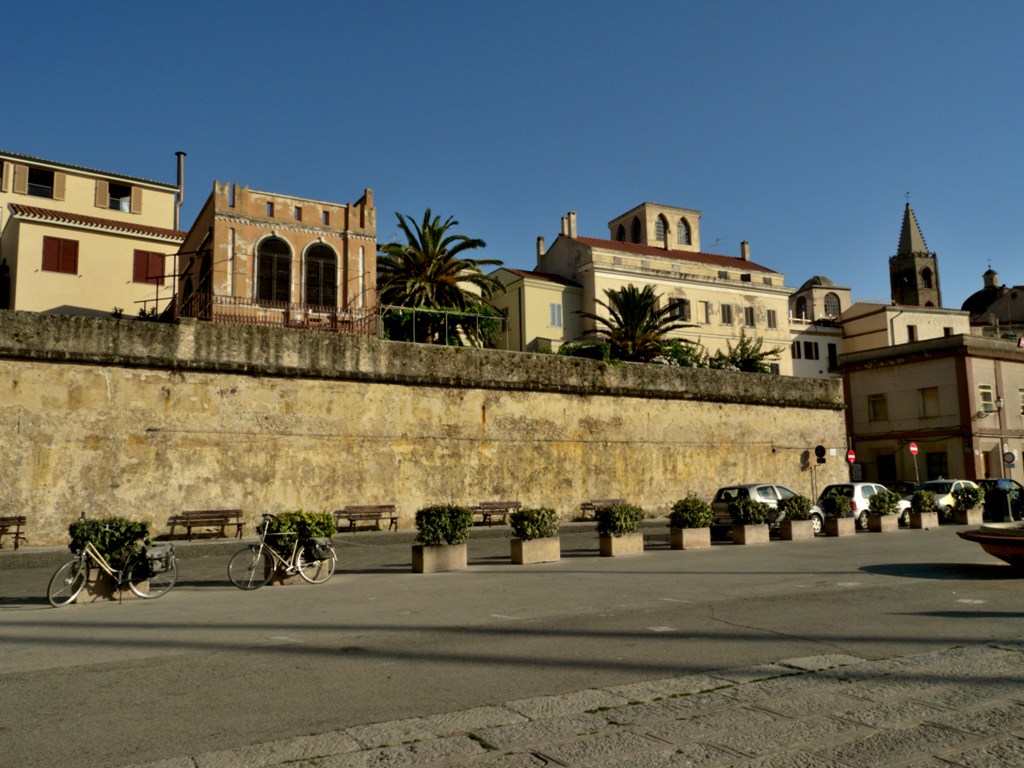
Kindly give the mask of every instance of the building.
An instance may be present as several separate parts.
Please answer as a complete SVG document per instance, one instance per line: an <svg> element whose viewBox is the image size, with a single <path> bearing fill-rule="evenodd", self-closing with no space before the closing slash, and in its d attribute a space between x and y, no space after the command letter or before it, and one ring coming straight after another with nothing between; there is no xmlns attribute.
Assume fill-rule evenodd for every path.
<svg viewBox="0 0 1024 768"><path fill-rule="evenodd" d="M578 339L580 335L580 316L582 287L568 279L555 275L502 267L491 273L505 286L505 292L491 296L490 303L504 312L507 320L507 333L498 341L501 348L531 352L556 352L565 339Z"/></svg>
<svg viewBox="0 0 1024 768"><path fill-rule="evenodd" d="M937 255L929 250L922 234L913 210L908 201L905 207L897 251L889 260L892 303L899 305L937 307L942 307Z"/></svg>
<svg viewBox="0 0 1024 768"><path fill-rule="evenodd" d="M835 376L839 355L843 350L843 331L840 321L842 314L850 305L851 290L837 285L827 277L816 275L809 279L791 295L789 321L792 341L789 353L792 359L792 371L794 376L818 378Z"/></svg>
<svg viewBox="0 0 1024 768"><path fill-rule="evenodd" d="M156 310L161 296L170 298L172 258L185 236L177 227L179 186L7 152L0 152L0 308L67 314L105 316L119 310L134 316L141 309Z"/></svg>
<svg viewBox="0 0 1024 768"><path fill-rule="evenodd" d="M245 186L217 183L183 242L178 258L177 315L226 322L242 322L329 330L376 331L373 315L376 305L376 214L370 188L355 203L332 203L254 190Z"/></svg>

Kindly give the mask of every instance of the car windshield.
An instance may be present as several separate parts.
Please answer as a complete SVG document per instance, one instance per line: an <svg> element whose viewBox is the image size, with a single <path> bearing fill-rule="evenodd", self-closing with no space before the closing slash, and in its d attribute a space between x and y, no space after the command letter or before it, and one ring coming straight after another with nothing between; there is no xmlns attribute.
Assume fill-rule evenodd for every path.
<svg viewBox="0 0 1024 768"><path fill-rule="evenodd" d="M952 488L952 482L927 482L921 485L921 490L931 491L932 493L946 494L950 492Z"/></svg>

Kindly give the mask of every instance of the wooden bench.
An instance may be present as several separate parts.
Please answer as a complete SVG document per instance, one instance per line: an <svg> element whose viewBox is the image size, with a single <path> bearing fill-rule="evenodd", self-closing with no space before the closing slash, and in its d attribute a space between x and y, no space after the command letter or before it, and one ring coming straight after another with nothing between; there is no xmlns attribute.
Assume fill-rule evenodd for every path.
<svg viewBox="0 0 1024 768"><path fill-rule="evenodd" d="M596 510L601 508L619 505L627 503L625 499L596 499L594 500L585 501L580 504L581 519L586 519L587 515L596 516Z"/></svg>
<svg viewBox="0 0 1024 768"><path fill-rule="evenodd" d="M481 515L483 524L490 526L493 524L495 518L499 518L500 524L505 524L509 513L515 510L521 509L521 501L490 501L488 502L482 502L470 508L474 515Z"/></svg>
<svg viewBox="0 0 1024 768"><path fill-rule="evenodd" d="M395 505L357 505L345 507L334 512L335 522L340 531L344 526L351 532L355 532L359 523L373 523L375 530L381 530L381 522L386 519L388 523L388 530L397 530L398 517Z"/></svg>
<svg viewBox="0 0 1024 768"><path fill-rule="evenodd" d="M235 525L237 538L241 538L244 525L242 518L243 512L239 509L220 509L218 510L198 510L184 511L171 516L166 523L170 526L170 535L174 536L175 527L182 526L186 527L186 540L191 540L193 528L219 528L222 537L226 537L226 528Z"/></svg>
<svg viewBox="0 0 1024 768"><path fill-rule="evenodd" d="M4 516L0 518L0 548L3 548L3 536L12 536L15 550L19 549L19 543L26 540L25 534L22 530L22 526L26 526L26 516Z"/></svg>

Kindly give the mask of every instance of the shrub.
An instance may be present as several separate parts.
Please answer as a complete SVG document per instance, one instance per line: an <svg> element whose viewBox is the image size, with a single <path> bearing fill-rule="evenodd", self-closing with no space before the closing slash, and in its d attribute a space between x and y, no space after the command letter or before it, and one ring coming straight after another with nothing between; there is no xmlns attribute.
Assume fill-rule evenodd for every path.
<svg viewBox="0 0 1024 768"><path fill-rule="evenodd" d="M918 490L913 493L911 497L911 509L913 513L918 514L932 513L937 511L934 492L925 490Z"/></svg>
<svg viewBox="0 0 1024 768"><path fill-rule="evenodd" d="M768 504L747 497L739 499L730 506L730 512L735 522L746 525L755 525L767 523L772 515L773 509Z"/></svg>
<svg viewBox="0 0 1024 768"><path fill-rule="evenodd" d="M121 569L130 557L138 551L140 541L147 538L149 526L148 522L130 520L115 516L97 519L87 519L83 517L69 525L69 533L71 540L69 547L71 551L77 553L81 551L87 541L91 541L94 546L115 569Z"/></svg>
<svg viewBox="0 0 1024 768"><path fill-rule="evenodd" d="M968 486L957 489L953 491L954 504L957 511L965 512L975 508L981 504L983 496L981 490L978 488Z"/></svg>
<svg viewBox="0 0 1024 768"><path fill-rule="evenodd" d="M598 508L595 514L597 522L597 528L599 535L617 537L636 532L641 522L644 518L644 510L640 507L627 504L618 504L611 506Z"/></svg>
<svg viewBox="0 0 1024 768"><path fill-rule="evenodd" d="M552 537L558 534L559 526L559 521L556 511L550 508L524 508L510 513L510 523L514 537L523 540L529 540Z"/></svg>
<svg viewBox="0 0 1024 768"><path fill-rule="evenodd" d="M821 507L826 516L832 517L843 518L851 516L851 498L843 493L834 492L828 495L821 500Z"/></svg>
<svg viewBox="0 0 1024 768"><path fill-rule="evenodd" d="M795 495L791 497L780 499L778 503L778 510L784 514L786 520L807 520L811 519L812 502L807 497L800 495Z"/></svg>
<svg viewBox="0 0 1024 768"><path fill-rule="evenodd" d="M710 526L713 520L713 513L711 505L691 492L684 498L676 501L669 516L670 527L678 529L691 528L705 528Z"/></svg>
<svg viewBox="0 0 1024 768"><path fill-rule="evenodd" d="M872 514L881 515L894 515L898 512L900 497L896 492L885 490L871 496L869 500L869 510Z"/></svg>
<svg viewBox="0 0 1024 768"><path fill-rule="evenodd" d="M433 505L417 510L414 523L419 531L415 542L426 546L451 545L463 544L466 540L473 521L472 513L468 508L455 505Z"/></svg>
<svg viewBox="0 0 1024 768"><path fill-rule="evenodd" d="M330 538L336 533L335 521L329 513L323 512L318 513L299 510L281 513L267 520L268 544L285 557L289 556L297 540L311 538L323 537ZM262 524L256 531L263 534Z"/></svg>

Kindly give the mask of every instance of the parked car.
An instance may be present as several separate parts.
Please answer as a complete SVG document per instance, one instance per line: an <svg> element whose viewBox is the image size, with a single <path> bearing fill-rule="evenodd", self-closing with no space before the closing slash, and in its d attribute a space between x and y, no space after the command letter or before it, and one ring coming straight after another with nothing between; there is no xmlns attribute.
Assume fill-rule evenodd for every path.
<svg viewBox="0 0 1024 768"><path fill-rule="evenodd" d="M743 497L767 504L773 509L777 509L779 500L799 495L785 486L771 483L752 483L728 486L719 488L712 501L714 520L712 524L712 535L718 538L723 538L732 529L733 521L730 506ZM810 510L815 534L822 531L824 515L816 505ZM777 529L779 523L784 517L784 513L778 513L769 523L770 529Z"/></svg>
<svg viewBox="0 0 1024 768"><path fill-rule="evenodd" d="M977 484L969 480L932 480L921 484L917 490L929 491L934 494L936 507L938 511L940 521L950 519L955 503L953 492L959 488L968 487L978 488Z"/></svg>
<svg viewBox="0 0 1024 768"><path fill-rule="evenodd" d="M909 499L918 488L920 484L908 481L897 481L890 483L885 483L886 488L899 494L902 498Z"/></svg>
<svg viewBox="0 0 1024 768"><path fill-rule="evenodd" d="M889 490L884 485L877 483L854 482L828 485L823 490L818 499L818 506L822 508L822 500L827 496L839 493L850 498L850 507L858 528L862 530L867 530L870 498L879 492ZM898 512L899 524L905 526L909 525L910 500L901 497Z"/></svg>
<svg viewBox="0 0 1024 768"><path fill-rule="evenodd" d="M1012 518L1016 520L1022 519L1022 509L1024 509L1024 486L1012 478L994 478L977 481L979 486L985 494L984 506L985 510L984 520L1002 520L1005 512L1005 501L1000 497L994 498L990 495L994 490L1009 494L1011 514Z"/></svg>

